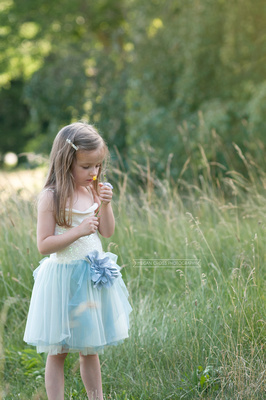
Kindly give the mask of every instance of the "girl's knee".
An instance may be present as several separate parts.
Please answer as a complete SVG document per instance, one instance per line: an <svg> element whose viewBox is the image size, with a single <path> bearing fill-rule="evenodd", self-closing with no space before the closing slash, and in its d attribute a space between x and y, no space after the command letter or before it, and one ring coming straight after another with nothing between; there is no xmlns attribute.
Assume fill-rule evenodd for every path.
<svg viewBox="0 0 266 400"><path fill-rule="evenodd" d="M98 354L96 354L82 355L80 352L79 356L81 364L82 363L89 362L93 362L98 360Z"/></svg>
<svg viewBox="0 0 266 400"><path fill-rule="evenodd" d="M49 357L50 360L58 361L59 363L60 361L63 362L67 356L69 354L67 353L59 353L61 354L52 355L48 354L47 361Z"/></svg>

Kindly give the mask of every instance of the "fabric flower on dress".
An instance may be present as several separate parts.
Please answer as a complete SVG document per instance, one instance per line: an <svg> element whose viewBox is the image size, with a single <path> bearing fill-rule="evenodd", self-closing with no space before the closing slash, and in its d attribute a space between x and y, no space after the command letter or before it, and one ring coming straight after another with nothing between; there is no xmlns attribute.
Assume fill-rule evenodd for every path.
<svg viewBox="0 0 266 400"><path fill-rule="evenodd" d="M110 287L113 283L114 279L122 275L119 272L120 267L116 264L117 263L108 256L104 255L104 257L100 259L99 252L95 250L88 254L84 259L90 263L91 271L91 279L95 287L99 289L103 287Z"/></svg>

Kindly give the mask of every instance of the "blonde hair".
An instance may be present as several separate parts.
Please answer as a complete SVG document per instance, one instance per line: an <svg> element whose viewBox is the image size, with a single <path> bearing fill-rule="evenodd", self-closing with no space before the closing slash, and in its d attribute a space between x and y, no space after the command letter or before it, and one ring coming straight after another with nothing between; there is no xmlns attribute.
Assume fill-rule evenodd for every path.
<svg viewBox="0 0 266 400"><path fill-rule="evenodd" d="M85 150L90 151L102 149L103 153L103 161L106 161L109 154L108 149L103 139L92 125L80 122L77 122L63 127L58 133L54 140L50 156L50 165L44 189L52 189L53 193L54 209L55 220L58 225L63 226L70 227L72 222L72 211L74 192L75 187L74 180L71 169L76 156L76 152L80 150ZM101 165L98 173L97 180L93 181L93 189L98 195L98 182L100 178L103 166ZM79 149L77 150L70 144L66 140L68 139ZM68 205L69 213L66 212L66 206Z"/></svg>

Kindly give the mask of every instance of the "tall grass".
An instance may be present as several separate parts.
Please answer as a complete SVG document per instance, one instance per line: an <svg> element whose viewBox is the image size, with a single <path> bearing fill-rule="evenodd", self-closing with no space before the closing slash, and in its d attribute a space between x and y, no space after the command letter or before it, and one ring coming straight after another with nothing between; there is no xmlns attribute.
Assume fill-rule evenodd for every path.
<svg viewBox="0 0 266 400"><path fill-rule="evenodd" d="M203 166L194 182L186 183L185 178L189 162L185 165L178 181L172 183L169 164L165 180L157 180L149 166L136 167L128 174L116 168L110 178L116 185L114 205L116 217L116 231L111 240L104 240L105 248L118 254L133 307L130 337L123 345L107 349L101 359L105 398L121 400L172 399L263 399L265 388L265 250L266 246L265 223L265 199L266 175L253 161L247 159L236 146L237 155L245 162L248 173L246 178L235 171L226 171L214 178L212 165L201 148ZM43 376L46 356L39 355L23 343L22 339L33 281L32 270L37 265L40 258L35 245L36 210L34 193L26 200L15 192L2 202L0 226L1 234L1 276L0 285L2 317L0 372L2 376L2 399L45 399ZM66 362L66 399L85 399L85 393L78 372L77 355L70 355ZM195 266L159 267L160 259L195 259ZM146 267L137 260L154 259L154 267Z"/></svg>

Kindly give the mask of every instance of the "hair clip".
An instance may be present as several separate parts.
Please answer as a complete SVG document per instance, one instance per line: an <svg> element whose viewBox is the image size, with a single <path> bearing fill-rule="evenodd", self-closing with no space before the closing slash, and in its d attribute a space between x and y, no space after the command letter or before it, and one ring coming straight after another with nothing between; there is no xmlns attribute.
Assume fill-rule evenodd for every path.
<svg viewBox="0 0 266 400"><path fill-rule="evenodd" d="M74 144L70 139L66 139L66 142L69 144L77 151L79 147Z"/></svg>

